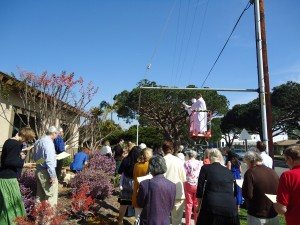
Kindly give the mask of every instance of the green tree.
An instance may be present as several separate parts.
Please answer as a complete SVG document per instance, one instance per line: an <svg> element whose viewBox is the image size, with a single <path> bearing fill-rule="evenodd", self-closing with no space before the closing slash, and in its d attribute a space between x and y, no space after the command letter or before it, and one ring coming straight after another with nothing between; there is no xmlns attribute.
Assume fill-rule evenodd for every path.
<svg viewBox="0 0 300 225"><path fill-rule="evenodd" d="M239 134L243 128L247 129L251 133L261 134L261 117L258 98L246 104L240 104L233 106L233 108L227 112L227 114L222 118L221 123L221 129L227 146L232 146L233 141L238 138Z"/></svg>
<svg viewBox="0 0 300 225"><path fill-rule="evenodd" d="M138 87L129 92L127 89L114 97L118 116L125 119L129 122L133 119L138 118L141 126L148 126L157 129L164 139L170 139L174 141L179 141L183 133L187 133L187 123L188 116L182 104L183 101L190 101L196 94L197 90L189 91L191 90L175 90L157 89L153 90L147 89L140 89L141 86L163 87L156 84L154 81L143 80L138 83ZM212 111L216 115L225 113L228 109L228 102L225 96L222 95L218 95L216 91L201 91L202 94L207 104L207 108ZM196 87L193 85L187 86L191 88Z"/></svg>
<svg viewBox="0 0 300 225"><path fill-rule="evenodd" d="M287 133L299 137L296 132L299 131L300 111L300 84L295 82L290 81L286 83L273 88L271 95L272 111L272 129L273 137L283 133ZM226 144L230 146L235 138L237 138L239 134L243 128L247 129L250 133L254 133L259 134L262 140L262 123L260 105L259 99L258 98L246 104L236 105L226 114L222 120L221 124L221 128L223 133L225 137Z"/></svg>
<svg viewBox="0 0 300 225"><path fill-rule="evenodd" d="M91 109L89 113L88 113L84 122L80 128L80 144L81 146L85 146L92 150L96 149L101 144L102 140L108 138L109 140L111 136L115 133L122 131L121 127L113 122L112 120L107 118L110 112L111 107L106 102L102 101L104 102L101 102L99 107L95 107Z"/></svg>
<svg viewBox="0 0 300 225"><path fill-rule="evenodd" d="M280 133L285 132L291 135L299 137L297 134L300 128L299 121L300 123L300 83L289 81L286 83L273 88L273 91L271 97L272 108L274 113L273 114L274 119L276 122L273 127L276 134Z"/></svg>
<svg viewBox="0 0 300 225"><path fill-rule="evenodd" d="M220 118L216 118L212 120L212 136L210 142L216 144L214 143L218 143L221 140L222 136L222 132L220 127L221 123L221 119Z"/></svg>
<svg viewBox="0 0 300 225"><path fill-rule="evenodd" d="M240 105L235 105L232 109L228 111L226 115L221 119L221 122L220 127L223 134L223 136L227 146L231 147L233 143L234 139L237 139L240 132L240 129L238 128L237 127L236 121L238 117L238 113L237 112L239 111Z"/></svg>

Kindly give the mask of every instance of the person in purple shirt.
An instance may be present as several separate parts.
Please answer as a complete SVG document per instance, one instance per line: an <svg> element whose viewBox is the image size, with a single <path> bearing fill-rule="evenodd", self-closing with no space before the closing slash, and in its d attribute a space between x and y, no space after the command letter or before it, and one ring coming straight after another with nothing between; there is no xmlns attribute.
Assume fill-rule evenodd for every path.
<svg viewBox="0 0 300 225"><path fill-rule="evenodd" d="M140 208L143 208L140 217L140 225L170 225L170 213L174 206L176 197L176 185L164 177L164 174L167 170L167 166L165 160L162 156L158 155L152 157L149 161L149 171L153 176L153 178L140 182L137 198L137 203Z"/></svg>
<svg viewBox="0 0 300 225"><path fill-rule="evenodd" d="M80 149L74 156L74 160L71 164L70 167L71 171L75 173L82 170L85 164L86 166L88 162L88 156L84 151L83 153L83 149Z"/></svg>

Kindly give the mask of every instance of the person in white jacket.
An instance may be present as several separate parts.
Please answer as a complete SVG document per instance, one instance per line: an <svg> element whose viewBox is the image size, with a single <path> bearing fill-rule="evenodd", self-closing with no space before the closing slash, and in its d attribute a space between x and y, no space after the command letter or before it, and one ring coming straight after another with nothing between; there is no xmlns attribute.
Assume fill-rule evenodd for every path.
<svg viewBox="0 0 300 225"><path fill-rule="evenodd" d="M267 151L266 146L266 144L262 143L264 142L259 141L258 140L256 144L257 152L259 153L262 158L263 159L262 164L272 169L273 167L273 159L267 154L266 149Z"/></svg>
<svg viewBox="0 0 300 225"><path fill-rule="evenodd" d="M207 112L204 110L207 110L205 101L204 100L200 92L196 94L196 99L192 99L192 103L194 103L190 106L188 105L184 102L183 104L185 107L190 116L190 132L197 133L205 133L207 130Z"/></svg>
<svg viewBox="0 0 300 225"><path fill-rule="evenodd" d="M174 151L174 146L172 142L170 141L165 141L162 146L162 149L164 153L164 158L166 162L167 167L167 171L164 175L168 180L176 184L176 197L175 204L171 212L171 215L172 225L180 225L181 223L183 214L185 198L184 187L184 183L186 180L186 176L184 168L184 162L180 159L177 157L173 155Z"/></svg>

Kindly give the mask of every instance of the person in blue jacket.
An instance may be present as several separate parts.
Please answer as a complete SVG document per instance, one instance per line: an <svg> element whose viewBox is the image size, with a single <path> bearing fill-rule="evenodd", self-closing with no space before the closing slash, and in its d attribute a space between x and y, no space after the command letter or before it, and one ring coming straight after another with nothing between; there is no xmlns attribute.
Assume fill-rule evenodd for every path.
<svg viewBox="0 0 300 225"><path fill-rule="evenodd" d="M59 132L58 136L54 140L54 145L56 153L57 154L61 154L59 153L65 152L65 143L62 136L64 135L62 127L58 128ZM57 160L57 165L55 169L58 181L60 181L61 177L61 173L63 165L63 159L59 159L61 160Z"/></svg>
<svg viewBox="0 0 300 225"><path fill-rule="evenodd" d="M84 151L83 153L83 149L80 149L74 156L74 160L71 164L70 167L71 171L75 173L82 170L83 169L86 164L87 166L88 160L88 156Z"/></svg>

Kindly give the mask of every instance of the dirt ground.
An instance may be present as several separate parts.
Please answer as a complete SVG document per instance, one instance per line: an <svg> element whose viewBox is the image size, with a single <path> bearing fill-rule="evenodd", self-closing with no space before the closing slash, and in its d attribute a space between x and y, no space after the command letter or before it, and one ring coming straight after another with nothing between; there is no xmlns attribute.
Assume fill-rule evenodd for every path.
<svg viewBox="0 0 300 225"><path fill-rule="evenodd" d="M118 190L115 190L108 198L103 201L97 202L100 206L99 210L95 213L95 217L91 217L86 221L81 221L75 218L69 218L65 221L64 225L74 225L78 224L83 225L95 225L99 224L104 225L118 225L117 220L119 207L118 198ZM71 206L70 187L60 187L59 189L59 193L58 202L63 205L64 209L68 210L72 207ZM130 225L134 223L134 217L124 217L124 225Z"/></svg>

